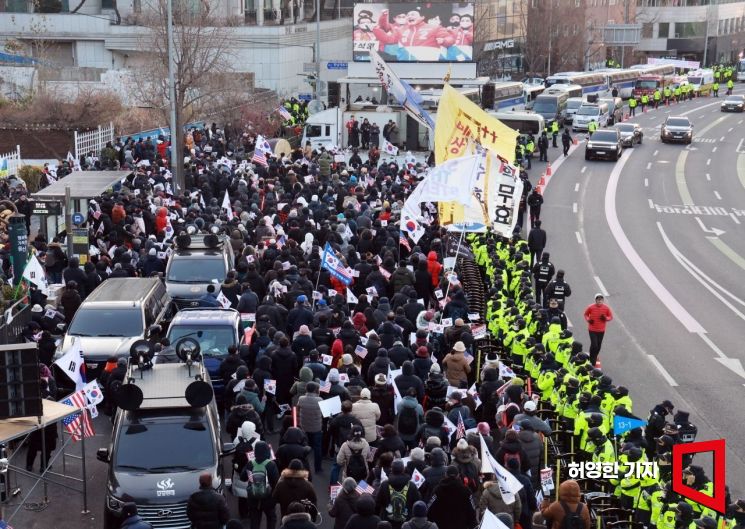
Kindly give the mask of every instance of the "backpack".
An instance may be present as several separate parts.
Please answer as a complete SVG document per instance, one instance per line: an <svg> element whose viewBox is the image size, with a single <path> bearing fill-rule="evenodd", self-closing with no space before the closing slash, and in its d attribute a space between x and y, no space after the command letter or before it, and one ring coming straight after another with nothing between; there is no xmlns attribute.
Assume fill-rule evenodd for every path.
<svg viewBox="0 0 745 529"><path fill-rule="evenodd" d="M268 480L267 467L272 460L268 459L263 462L259 463L254 460L251 472L250 483L248 490L249 497L256 499L263 499L271 496L271 487Z"/></svg>
<svg viewBox="0 0 745 529"><path fill-rule="evenodd" d="M504 457L504 467L507 468L509 467L508 463L512 460L516 460L518 462L518 466L521 467L521 457L519 452L512 453L508 452L505 452Z"/></svg>
<svg viewBox="0 0 745 529"><path fill-rule="evenodd" d="M561 501L560 503L564 510L565 515L562 521L560 529L582 529L584 524L580 516L583 506L582 502L578 506L575 512L571 512L565 502Z"/></svg>
<svg viewBox="0 0 745 529"><path fill-rule="evenodd" d="M346 471L346 476L354 478L358 482L367 478L368 470L367 462L362 454L362 450L355 450L350 448L352 454L347 464Z"/></svg>
<svg viewBox="0 0 745 529"><path fill-rule="evenodd" d="M419 418L415 407L407 406L403 406L398 418L398 430L401 435L415 435L419 426Z"/></svg>
<svg viewBox="0 0 745 529"><path fill-rule="evenodd" d="M390 498L388 506L386 509L388 520L395 523L401 524L407 521L409 517L407 502L407 497L409 486L408 482L401 491L396 490L389 483L389 492Z"/></svg>

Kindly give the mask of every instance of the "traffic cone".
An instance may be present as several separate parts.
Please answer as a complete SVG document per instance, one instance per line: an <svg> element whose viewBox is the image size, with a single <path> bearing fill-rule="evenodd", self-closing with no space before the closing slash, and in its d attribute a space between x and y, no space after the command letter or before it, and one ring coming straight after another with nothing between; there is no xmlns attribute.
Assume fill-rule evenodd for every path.
<svg viewBox="0 0 745 529"><path fill-rule="evenodd" d="M550 160L548 163L547 161L547 166L545 175L547 176L551 176L552 174L551 165Z"/></svg>
<svg viewBox="0 0 745 529"><path fill-rule="evenodd" d="M602 369L602 364L600 360L598 359L596 362L594 367L598 369Z"/></svg>
<svg viewBox="0 0 745 529"><path fill-rule="evenodd" d="M542 174L539 180L537 185L540 186L545 186L545 174Z"/></svg>
<svg viewBox="0 0 745 529"><path fill-rule="evenodd" d="M543 185L539 183L536 187L536 192L542 195L543 193Z"/></svg>

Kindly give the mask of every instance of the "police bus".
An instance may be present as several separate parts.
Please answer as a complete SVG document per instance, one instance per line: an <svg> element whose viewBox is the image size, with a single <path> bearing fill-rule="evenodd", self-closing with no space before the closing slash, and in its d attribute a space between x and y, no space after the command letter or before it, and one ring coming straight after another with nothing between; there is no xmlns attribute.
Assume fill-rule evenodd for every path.
<svg viewBox="0 0 745 529"><path fill-rule="evenodd" d="M595 72L563 72L552 75L546 78L545 83L547 88L557 84L572 84L582 86L582 95L593 94L598 94L605 95L608 91L608 82L606 74Z"/></svg>
<svg viewBox="0 0 745 529"><path fill-rule="evenodd" d="M635 82L640 77L640 71L632 69L603 69L597 71L605 75L609 93L615 88L618 90L618 98L627 99L631 97Z"/></svg>
<svg viewBox="0 0 745 529"><path fill-rule="evenodd" d="M545 128L545 120L541 115L531 112L505 111L499 112L489 112L490 115L496 118L505 125L520 133L522 135L532 134L536 138L542 133Z"/></svg>
<svg viewBox="0 0 745 529"><path fill-rule="evenodd" d="M526 96L522 82L494 82L494 102L491 108L498 111L505 110L524 110L526 106Z"/></svg>
<svg viewBox="0 0 745 529"><path fill-rule="evenodd" d="M736 69L736 78L738 82L742 82L745 81L745 59L740 59L738 62Z"/></svg>
<svg viewBox="0 0 745 529"><path fill-rule="evenodd" d="M536 98L545 91L545 85L529 84L523 83L523 89L526 103L525 104L526 109L531 109L533 105Z"/></svg>

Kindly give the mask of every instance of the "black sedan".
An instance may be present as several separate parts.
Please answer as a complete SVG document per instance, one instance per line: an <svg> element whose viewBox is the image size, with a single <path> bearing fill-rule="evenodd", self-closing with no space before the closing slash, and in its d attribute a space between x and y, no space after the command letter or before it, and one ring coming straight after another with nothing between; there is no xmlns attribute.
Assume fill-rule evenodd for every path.
<svg viewBox="0 0 745 529"><path fill-rule="evenodd" d="M730 95L721 103L720 110L723 112L743 112L745 109L745 96L741 95Z"/></svg>
<svg viewBox="0 0 745 529"><path fill-rule="evenodd" d="M615 125L616 130L620 132L622 147L632 147L636 144L642 145L643 135L643 131L640 125L636 123L620 123Z"/></svg>
<svg viewBox="0 0 745 529"><path fill-rule="evenodd" d="M586 145L585 156L586 161L596 158L607 158L616 161L622 154L621 136L617 129L601 129L592 133Z"/></svg>

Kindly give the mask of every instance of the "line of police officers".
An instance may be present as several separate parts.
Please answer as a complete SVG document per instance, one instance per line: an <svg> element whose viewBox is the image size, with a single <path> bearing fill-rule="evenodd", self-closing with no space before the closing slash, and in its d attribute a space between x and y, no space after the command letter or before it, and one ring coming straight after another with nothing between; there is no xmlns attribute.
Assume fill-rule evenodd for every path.
<svg viewBox="0 0 745 529"><path fill-rule="evenodd" d="M618 478L609 480L621 507L632 510L636 521L658 529L740 529L745 527L745 500L732 504L727 514L722 515L693 501L679 497L671 488L673 444L694 442L698 429L688 421L688 412L679 411L673 415L673 404L666 400L651 410L645 432L638 428L616 437L611 437L614 415L634 418L632 401L627 388L613 385L612 379L590 363L589 356L567 327L563 309L566 289L547 291L546 308L535 302L533 276L545 273L542 264L553 277L553 267L546 254L531 272L529 252L526 241L516 238L509 240L489 233L468 235L476 261L482 269L490 287L486 315L489 330L503 349L505 360L508 356L516 373L532 380L540 393L543 408L552 408L570 436L565 452L571 450L579 461L618 465ZM713 496L713 484L701 467L692 464L692 456L685 456L683 474L686 485ZM657 463L659 474L628 472L641 466L646 462Z"/></svg>

